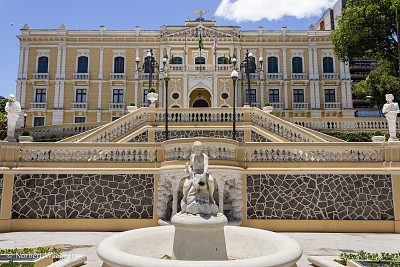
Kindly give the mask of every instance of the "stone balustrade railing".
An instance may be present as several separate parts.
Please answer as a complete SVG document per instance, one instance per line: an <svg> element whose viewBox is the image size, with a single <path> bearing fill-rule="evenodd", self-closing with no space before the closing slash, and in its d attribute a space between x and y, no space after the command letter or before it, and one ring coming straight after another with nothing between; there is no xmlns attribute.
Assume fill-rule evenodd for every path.
<svg viewBox="0 0 400 267"><path fill-rule="evenodd" d="M295 144L287 143L283 145L275 143L262 144L256 143L258 144L247 144L244 152L243 153L243 161L250 162L303 162L383 162L383 152L384 150L382 144L362 143L335 143L335 145L323 143L299 143Z"/></svg>
<svg viewBox="0 0 400 267"><path fill-rule="evenodd" d="M233 121L233 116L231 108L210 108L206 110L203 109L188 108L184 109L174 110L169 110L168 114L169 122L228 122ZM157 122L164 122L165 110L161 108L162 109L157 109L155 118ZM236 114L236 121L243 121L244 116L243 109L238 108Z"/></svg>
<svg viewBox="0 0 400 267"><path fill-rule="evenodd" d="M325 140L309 132L308 132L292 123L287 123L283 120L279 118L268 113L262 111L258 109L251 109L250 116L250 120L254 123L290 141L295 142L325 142Z"/></svg>
<svg viewBox="0 0 400 267"><path fill-rule="evenodd" d="M208 139L201 138L200 140L203 144L203 153L207 155L211 160L227 160L236 161L236 151L238 144L236 141L224 139ZM198 137L197 139L189 139L173 140L164 142L162 146L164 147L164 158L166 161L179 160L188 160L190 155L193 153L192 148L193 142L200 139Z"/></svg>
<svg viewBox="0 0 400 267"><path fill-rule="evenodd" d="M150 115L149 108L141 108L139 109L101 127L97 130L91 133L79 140L79 142L101 142L106 143L111 141L119 137L138 126L146 122L150 121Z"/></svg>
<svg viewBox="0 0 400 267"><path fill-rule="evenodd" d="M59 125L45 126L27 127L20 130L26 130L30 131L30 136L36 139L54 137L66 137L84 132L95 128L101 125L105 124L105 122L95 122L91 123L81 123L67 124Z"/></svg>
<svg viewBox="0 0 400 267"><path fill-rule="evenodd" d="M325 117L323 118L285 118L285 120L292 122L301 126L313 129L322 130L378 130L384 130L388 129L387 121L386 118L366 118L362 117L352 118L336 118ZM397 124L398 129L400 126L400 122L398 119Z"/></svg>
<svg viewBox="0 0 400 267"><path fill-rule="evenodd" d="M82 162L86 163L107 162L117 162L121 163L126 162L157 162L157 149L154 144L150 146L145 144L140 146L127 144L94 144L83 144L59 143L48 145L41 143L24 143L20 149L20 162Z"/></svg>

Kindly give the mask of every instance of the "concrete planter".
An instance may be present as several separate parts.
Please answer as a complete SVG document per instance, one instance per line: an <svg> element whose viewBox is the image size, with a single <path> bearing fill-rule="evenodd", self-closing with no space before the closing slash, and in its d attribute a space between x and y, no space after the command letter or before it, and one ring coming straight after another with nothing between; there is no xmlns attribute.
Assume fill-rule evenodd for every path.
<svg viewBox="0 0 400 267"><path fill-rule="evenodd" d="M272 112L273 110L273 106L264 106L263 108L263 112L264 111L268 113Z"/></svg>
<svg viewBox="0 0 400 267"><path fill-rule="evenodd" d="M385 142L385 136L373 136L372 138L372 142Z"/></svg>
<svg viewBox="0 0 400 267"><path fill-rule="evenodd" d="M128 112L132 112L138 109L136 106L127 106L127 108Z"/></svg>
<svg viewBox="0 0 400 267"><path fill-rule="evenodd" d="M148 93L147 96L148 100L152 101L151 102L150 106L153 107L155 107L155 102L158 98L158 94L156 93Z"/></svg>
<svg viewBox="0 0 400 267"><path fill-rule="evenodd" d="M33 142L33 137L29 136L19 136L19 141L22 142Z"/></svg>

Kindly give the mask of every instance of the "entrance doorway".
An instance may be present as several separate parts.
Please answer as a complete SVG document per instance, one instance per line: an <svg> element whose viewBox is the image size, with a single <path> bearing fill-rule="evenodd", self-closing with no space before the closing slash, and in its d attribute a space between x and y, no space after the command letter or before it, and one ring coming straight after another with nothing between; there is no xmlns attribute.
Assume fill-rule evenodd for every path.
<svg viewBox="0 0 400 267"><path fill-rule="evenodd" d="M191 92L189 98L189 105L190 107L199 108L203 108L210 107L211 105L211 95L208 90L204 89L196 89Z"/></svg>

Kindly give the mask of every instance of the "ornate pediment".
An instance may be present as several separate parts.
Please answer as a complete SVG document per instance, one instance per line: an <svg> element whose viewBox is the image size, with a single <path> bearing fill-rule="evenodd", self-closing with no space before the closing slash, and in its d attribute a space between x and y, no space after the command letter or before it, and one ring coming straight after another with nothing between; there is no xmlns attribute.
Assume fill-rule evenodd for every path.
<svg viewBox="0 0 400 267"><path fill-rule="evenodd" d="M208 37L212 38L216 36L217 38L224 37L232 37L232 34L230 34L208 27L203 26L205 25L200 24L199 25L180 31L168 34L167 37L199 37L201 32L201 37Z"/></svg>

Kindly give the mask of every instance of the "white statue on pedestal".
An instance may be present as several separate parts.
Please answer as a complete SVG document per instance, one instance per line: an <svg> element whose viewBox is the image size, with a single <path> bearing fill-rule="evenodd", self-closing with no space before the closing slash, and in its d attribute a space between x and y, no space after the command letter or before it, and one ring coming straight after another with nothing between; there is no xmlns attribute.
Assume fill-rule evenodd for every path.
<svg viewBox="0 0 400 267"><path fill-rule="evenodd" d="M13 94L9 94L9 101L6 103L5 110L7 113L7 118L8 122L7 127L7 136L5 140L6 141L16 142L16 140L14 136L15 132L16 126L17 121L21 112L21 108L20 104L17 100L16 102L16 98Z"/></svg>
<svg viewBox="0 0 400 267"><path fill-rule="evenodd" d="M388 122L389 133L390 135L389 141L396 141L400 140L396 137L396 123L397 115L400 111L399 108L398 103L393 102L394 98L392 94L386 94L386 99L387 103L383 106L382 113L384 113Z"/></svg>
<svg viewBox="0 0 400 267"><path fill-rule="evenodd" d="M215 203L213 195L214 189L214 179L208 171L208 156L203 153L203 144L197 140L193 145L194 154L191 155L189 163L186 163L186 171L188 175L183 186L183 198L181 202L181 210L183 213L200 214L218 214L218 208Z"/></svg>

